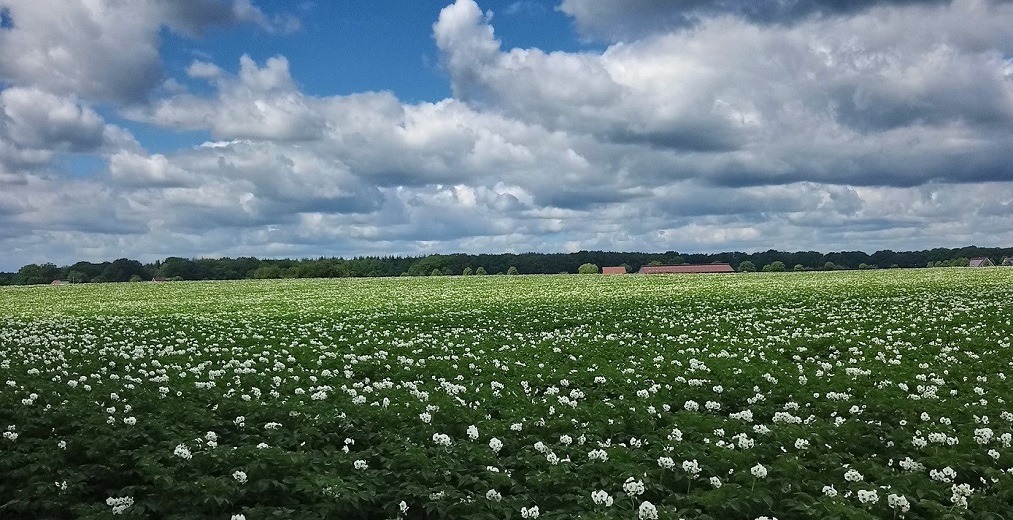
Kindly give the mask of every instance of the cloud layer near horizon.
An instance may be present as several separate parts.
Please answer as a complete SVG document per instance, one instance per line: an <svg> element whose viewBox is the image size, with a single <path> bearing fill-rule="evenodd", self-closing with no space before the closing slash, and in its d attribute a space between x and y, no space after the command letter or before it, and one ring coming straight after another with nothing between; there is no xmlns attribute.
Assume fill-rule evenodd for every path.
<svg viewBox="0 0 1013 520"><path fill-rule="evenodd" d="M470 0L460 0L442 10L432 32L454 96L437 102L407 103L389 91L328 96L305 93L283 55L259 63L245 55L238 64L194 60L183 78L167 78L159 56L163 28L188 37L236 24L252 24L266 31L293 30L294 19L270 17L246 0L213 2L214 9L197 9L192 2L52 2L45 17L28 1L0 0L9 22L0 29L0 227L1 270L29 262L214 255L293 256L598 249L620 250L895 249L1013 243L1013 4L987 0L856 2L845 9L840 2L668 2L564 0L560 6L583 35L615 41L601 53L505 48L495 34L494 17ZM208 131L214 139L199 146L152 154L128 131L98 115L100 103L122 118L171 131ZM82 176L68 158L99 158L100 172Z"/></svg>

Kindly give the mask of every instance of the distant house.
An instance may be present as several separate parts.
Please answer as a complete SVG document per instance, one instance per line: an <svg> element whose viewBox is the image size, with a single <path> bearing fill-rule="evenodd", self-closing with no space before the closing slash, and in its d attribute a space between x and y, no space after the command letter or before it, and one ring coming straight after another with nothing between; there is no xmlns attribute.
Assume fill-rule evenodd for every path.
<svg viewBox="0 0 1013 520"><path fill-rule="evenodd" d="M618 266L614 267L602 267L602 274L607 275L621 275L626 274L626 268L623 266Z"/></svg>
<svg viewBox="0 0 1013 520"><path fill-rule="evenodd" d="M49 284L53 286L62 285L68 285L71 283L67 280L54 280Z"/></svg>
<svg viewBox="0 0 1013 520"><path fill-rule="evenodd" d="M994 265L989 258L985 257L978 257L970 259L969 263L969 267L993 267Z"/></svg>
<svg viewBox="0 0 1013 520"><path fill-rule="evenodd" d="M1013 266L1013 257L1003 257L1001 265L1004 266Z"/></svg>
<svg viewBox="0 0 1013 520"><path fill-rule="evenodd" d="M162 282L166 282L171 281L168 279L170 278L157 276L152 279L152 282L157 282L161 283Z"/></svg>
<svg viewBox="0 0 1013 520"><path fill-rule="evenodd" d="M653 266L649 265L641 267L639 274L706 274L733 273L735 272L731 265L726 263L715 263L713 264L707 264L665 265L657 265Z"/></svg>

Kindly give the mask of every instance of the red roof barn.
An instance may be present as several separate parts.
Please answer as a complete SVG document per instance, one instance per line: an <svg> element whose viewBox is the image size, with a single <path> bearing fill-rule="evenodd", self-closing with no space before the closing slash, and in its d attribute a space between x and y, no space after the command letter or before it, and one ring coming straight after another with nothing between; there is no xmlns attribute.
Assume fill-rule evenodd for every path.
<svg viewBox="0 0 1013 520"><path fill-rule="evenodd" d="M609 275L619 275L626 274L626 268L623 266L618 266L614 267L602 267L602 274Z"/></svg>
<svg viewBox="0 0 1013 520"><path fill-rule="evenodd" d="M653 266L649 265L641 267L639 274L701 274L724 273L733 273L735 272L731 265L726 263L714 263L716 264L659 265Z"/></svg>

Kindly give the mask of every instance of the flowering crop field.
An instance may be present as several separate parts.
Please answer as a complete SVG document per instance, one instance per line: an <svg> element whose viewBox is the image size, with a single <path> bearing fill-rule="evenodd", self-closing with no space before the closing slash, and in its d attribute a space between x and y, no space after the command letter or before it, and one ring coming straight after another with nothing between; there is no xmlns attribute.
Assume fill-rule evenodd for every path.
<svg viewBox="0 0 1013 520"><path fill-rule="evenodd" d="M1013 269L991 268L693 276L510 276L116 284L0 288L0 517L5 518L591 518L612 519L1013 518L1013 385L1011 381Z"/></svg>

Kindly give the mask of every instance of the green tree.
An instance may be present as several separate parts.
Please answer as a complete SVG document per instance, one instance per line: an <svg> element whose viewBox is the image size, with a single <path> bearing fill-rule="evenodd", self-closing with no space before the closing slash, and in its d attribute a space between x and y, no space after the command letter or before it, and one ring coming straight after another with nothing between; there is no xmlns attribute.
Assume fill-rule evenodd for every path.
<svg viewBox="0 0 1013 520"><path fill-rule="evenodd" d="M250 276L255 279L277 279L282 278L282 270L280 266L276 265L265 265L255 269Z"/></svg>
<svg viewBox="0 0 1013 520"><path fill-rule="evenodd" d="M478 275L486 275L487 273L484 267L480 266L476 269L475 274Z"/></svg>
<svg viewBox="0 0 1013 520"><path fill-rule="evenodd" d="M518 275L519 273L516 267L514 266L510 266L507 271L506 275Z"/></svg>
<svg viewBox="0 0 1013 520"><path fill-rule="evenodd" d="M462 272L463 277L464 276L469 276L473 274L473 271L471 267L469 265L467 268L466 266Z"/></svg>
<svg viewBox="0 0 1013 520"><path fill-rule="evenodd" d="M599 274L599 268L597 265L590 263L585 263L580 265L578 269L578 274Z"/></svg>
<svg viewBox="0 0 1013 520"><path fill-rule="evenodd" d="M738 266L738 272L756 272L756 267L754 263L748 260L741 262Z"/></svg>
<svg viewBox="0 0 1013 520"><path fill-rule="evenodd" d="M67 275L67 280L72 283L86 283L88 280L87 275L80 271L74 270L70 270Z"/></svg>
<svg viewBox="0 0 1013 520"><path fill-rule="evenodd" d="M785 264L781 261L774 261L774 262L767 264L762 268L763 272L784 272L786 269Z"/></svg>
<svg viewBox="0 0 1013 520"><path fill-rule="evenodd" d="M20 268L14 278L14 283L22 285L42 284L46 284L50 283L58 278L58 269L56 265L51 263L47 263L39 265L33 264L28 264Z"/></svg>
<svg viewBox="0 0 1013 520"><path fill-rule="evenodd" d="M793 271L799 272L805 270L805 267L801 264L797 264L793 266Z"/></svg>
<svg viewBox="0 0 1013 520"><path fill-rule="evenodd" d="M129 281L135 283L140 282L143 280L139 275L135 274L130 276Z"/></svg>
<svg viewBox="0 0 1013 520"><path fill-rule="evenodd" d="M437 268L435 268L431 271L430 276L441 276L443 273Z"/></svg>
<svg viewBox="0 0 1013 520"><path fill-rule="evenodd" d="M829 271L838 269L837 268L837 266L831 261L827 261L824 265L823 269Z"/></svg>
<svg viewBox="0 0 1013 520"><path fill-rule="evenodd" d="M199 280L206 279L207 273L203 270L201 265L191 260L177 257L168 257L161 265L159 269L161 276L168 278L180 277L185 280Z"/></svg>
<svg viewBox="0 0 1013 520"><path fill-rule="evenodd" d="M440 255L429 255L415 261L408 269L409 275L418 276L432 275L433 271L438 271L442 274L449 268L450 258Z"/></svg>

